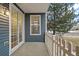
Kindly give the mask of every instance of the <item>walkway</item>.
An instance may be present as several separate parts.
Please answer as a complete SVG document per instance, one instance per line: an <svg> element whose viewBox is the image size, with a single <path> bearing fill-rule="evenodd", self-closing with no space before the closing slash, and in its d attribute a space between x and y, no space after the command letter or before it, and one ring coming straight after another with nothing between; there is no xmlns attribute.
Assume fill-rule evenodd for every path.
<svg viewBox="0 0 79 59"><path fill-rule="evenodd" d="M47 49L45 45L45 43L41 42L26 42L24 45L17 50L11 55L16 56L49 56Z"/></svg>

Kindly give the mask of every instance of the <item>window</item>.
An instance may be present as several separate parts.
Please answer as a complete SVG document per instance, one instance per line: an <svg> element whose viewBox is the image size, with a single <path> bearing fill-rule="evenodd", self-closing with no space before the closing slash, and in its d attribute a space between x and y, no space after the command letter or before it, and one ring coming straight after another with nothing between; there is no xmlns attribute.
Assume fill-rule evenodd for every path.
<svg viewBox="0 0 79 59"><path fill-rule="evenodd" d="M30 18L30 35L41 35L41 15L31 15Z"/></svg>

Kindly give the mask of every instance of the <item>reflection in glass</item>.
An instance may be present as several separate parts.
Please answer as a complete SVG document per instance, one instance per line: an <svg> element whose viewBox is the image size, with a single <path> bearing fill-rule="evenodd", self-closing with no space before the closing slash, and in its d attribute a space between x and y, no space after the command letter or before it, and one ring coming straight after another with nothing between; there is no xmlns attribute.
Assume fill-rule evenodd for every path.
<svg viewBox="0 0 79 59"><path fill-rule="evenodd" d="M18 43L17 34L18 27L16 26L18 26L17 23L17 12L13 7L12 10L11 17L12 15L11 22L11 36L12 34L11 39L11 48L15 47Z"/></svg>
<svg viewBox="0 0 79 59"><path fill-rule="evenodd" d="M18 21L19 33L19 42L23 41L22 40L22 29L23 25L22 27L23 21L23 15L20 13L18 13Z"/></svg>
<svg viewBox="0 0 79 59"><path fill-rule="evenodd" d="M39 32L39 26L35 25L33 25L31 30L32 32L32 34L39 34L40 30Z"/></svg>
<svg viewBox="0 0 79 59"><path fill-rule="evenodd" d="M39 24L39 17L37 16L32 16L32 24Z"/></svg>
<svg viewBox="0 0 79 59"><path fill-rule="evenodd" d="M37 15L32 15L31 18L31 25L30 23L31 27L31 33L34 34L40 34L40 17Z"/></svg>

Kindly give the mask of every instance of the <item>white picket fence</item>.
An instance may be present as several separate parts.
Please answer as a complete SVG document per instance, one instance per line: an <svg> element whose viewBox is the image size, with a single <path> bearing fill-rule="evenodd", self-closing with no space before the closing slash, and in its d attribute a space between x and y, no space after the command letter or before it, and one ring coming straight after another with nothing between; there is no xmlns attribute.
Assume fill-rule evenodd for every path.
<svg viewBox="0 0 79 59"><path fill-rule="evenodd" d="M79 46L74 46L72 42L67 42L66 40L62 39L63 38L58 35L53 35L49 33L45 33L45 43L48 50L50 56L79 56Z"/></svg>

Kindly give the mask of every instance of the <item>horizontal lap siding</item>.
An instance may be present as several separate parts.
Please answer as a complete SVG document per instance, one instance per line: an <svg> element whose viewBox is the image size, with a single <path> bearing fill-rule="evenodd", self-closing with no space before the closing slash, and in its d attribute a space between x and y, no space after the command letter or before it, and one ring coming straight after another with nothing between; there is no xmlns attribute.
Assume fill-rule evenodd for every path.
<svg viewBox="0 0 79 59"><path fill-rule="evenodd" d="M9 41L9 19L3 19L6 17L0 17L0 56L8 56L9 54L9 46L8 45L4 45L4 42L8 41L7 42ZM9 43L8 42L8 44L9 44Z"/></svg>

